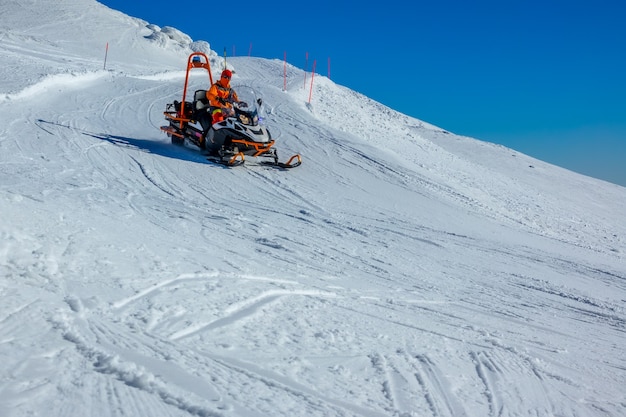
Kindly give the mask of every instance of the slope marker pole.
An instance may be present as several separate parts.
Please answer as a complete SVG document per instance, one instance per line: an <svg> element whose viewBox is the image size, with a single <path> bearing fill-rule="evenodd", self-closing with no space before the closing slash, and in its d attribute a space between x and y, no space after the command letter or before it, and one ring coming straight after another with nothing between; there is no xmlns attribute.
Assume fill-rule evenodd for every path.
<svg viewBox="0 0 626 417"><path fill-rule="evenodd" d="M304 75L304 89L306 89L307 74L308 60L308 52L305 53L305 58Z"/></svg>
<svg viewBox="0 0 626 417"><path fill-rule="evenodd" d="M286 79L287 63L287 54L285 50L284 55L284 87L283 91L287 91Z"/></svg>
<svg viewBox="0 0 626 417"><path fill-rule="evenodd" d="M312 95L312 91L314 78L316 64L316 60L314 60L313 63L311 78L311 82L309 98L308 102L310 105Z"/></svg>
<svg viewBox="0 0 626 417"><path fill-rule="evenodd" d="M103 69L106 70L106 64L108 52L109 47L109 43L107 42L106 41L105 54L104 61L104 65Z"/></svg>

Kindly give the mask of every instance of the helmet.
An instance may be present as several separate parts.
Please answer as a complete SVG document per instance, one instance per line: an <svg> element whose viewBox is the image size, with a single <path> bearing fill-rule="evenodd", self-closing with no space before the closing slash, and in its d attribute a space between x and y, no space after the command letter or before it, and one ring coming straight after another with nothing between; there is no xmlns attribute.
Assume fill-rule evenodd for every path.
<svg viewBox="0 0 626 417"><path fill-rule="evenodd" d="M232 72L230 70L226 69L221 73L221 78L226 78L231 79L232 75Z"/></svg>

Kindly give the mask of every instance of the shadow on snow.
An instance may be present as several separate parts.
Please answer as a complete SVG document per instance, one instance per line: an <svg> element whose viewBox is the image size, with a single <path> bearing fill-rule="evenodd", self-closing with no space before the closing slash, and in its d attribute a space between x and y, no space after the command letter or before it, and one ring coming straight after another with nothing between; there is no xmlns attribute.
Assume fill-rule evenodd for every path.
<svg viewBox="0 0 626 417"><path fill-rule="evenodd" d="M196 151L188 147L174 145L169 142L161 141L157 140L141 139L109 134L92 132L56 122L52 122L41 119L37 119L37 124L41 129L53 135L55 134L43 126L46 125L55 126L69 129L94 138L111 143L116 146L123 147L153 154L169 158L189 161L191 162L200 163L223 168L224 166L217 164L211 164L199 150Z"/></svg>

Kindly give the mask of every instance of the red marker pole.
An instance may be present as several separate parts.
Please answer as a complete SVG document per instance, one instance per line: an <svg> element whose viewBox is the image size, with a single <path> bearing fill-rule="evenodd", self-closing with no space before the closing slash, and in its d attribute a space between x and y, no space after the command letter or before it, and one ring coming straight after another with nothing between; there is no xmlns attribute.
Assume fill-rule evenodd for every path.
<svg viewBox="0 0 626 417"><path fill-rule="evenodd" d="M103 69L106 70L106 64L108 52L109 45L107 41L105 49L104 65Z"/></svg>
<svg viewBox="0 0 626 417"><path fill-rule="evenodd" d="M330 57L328 57L328 78L330 81L331 77L331 64Z"/></svg>
<svg viewBox="0 0 626 417"><path fill-rule="evenodd" d="M311 84L309 98L308 102L310 105L312 95L312 91L314 78L316 64L316 60L313 61L312 75L311 80Z"/></svg>
<svg viewBox="0 0 626 417"><path fill-rule="evenodd" d="M308 52L306 52L305 57L304 75L304 88L306 88L306 85L307 73L306 73L308 65Z"/></svg>
<svg viewBox="0 0 626 417"><path fill-rule="evenodd" d="M286 80L287 62L286 57L287 55L285 50L284 55L284 91L286 91L287 90L286 85Z"/></svg>

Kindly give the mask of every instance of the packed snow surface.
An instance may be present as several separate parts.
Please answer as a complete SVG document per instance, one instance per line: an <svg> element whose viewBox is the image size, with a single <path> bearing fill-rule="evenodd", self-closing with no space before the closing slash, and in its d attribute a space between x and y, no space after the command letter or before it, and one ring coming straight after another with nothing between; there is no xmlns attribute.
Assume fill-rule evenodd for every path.
<svg viewBox="0 0 626 417"><path fill-rule="evenodd" d="M248 157L245 165L230 169L210 162L193 146L177 147L159 130L166 104L181 98L187 57L195 49L209 54L216 77L224 63L206 42L195 42L174 28L161 28L112 10L92 0L12 0L0 4L0 416L58 416L402 416L465 417L506 416L626 416L626 189L550 165L507 148L457 135L399 113L316 74L310 103L304 72L280 61L245 57L227 60L234 72L233 85L255 88L264 99L265 119L282 160L300 152L304 163L291 171L267 167ZM208 87L207 73L191 76L191 90Z"/></svg>

